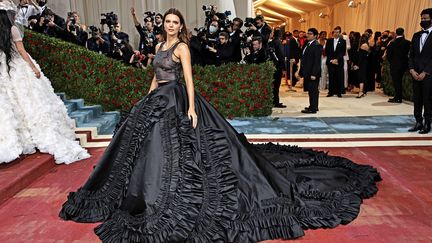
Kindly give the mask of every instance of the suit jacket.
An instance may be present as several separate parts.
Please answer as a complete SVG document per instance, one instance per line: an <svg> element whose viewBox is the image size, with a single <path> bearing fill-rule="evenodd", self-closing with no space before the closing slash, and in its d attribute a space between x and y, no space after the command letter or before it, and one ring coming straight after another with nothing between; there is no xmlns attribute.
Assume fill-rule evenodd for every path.
<svg viewBox="0 0 432 243"><path fill-rule="evenodd" d="M291 38L289 41L289 43L291 54L289 58L291 59L295 59L297 61L301 58L302 54L300 44L295 40L297 39Z"/></svg>
<svg viewBox="0 0 432 243"><path fill-rule="evenodd" d="M334 46L334 38L328 39L326 43L326 47L325 47L327 59L326 62L327 65L334 65L330 63L330 60L337 59L339 64L338 65L339 67L343 67L344 63L344 57L346 53L346 42L343 38L342 36L341 36L338 41L335 51Z"/></svg>
<svg viewBox="0 0 432 243"><path fill-rule="evenodd" d="M322 47L319 43L319 42L315 40L311 44L307 45L305 45L305 48L301 59L300 72L300 76L304 77L306 81L307 80L310 80L311 75L316 77L316 81L318 82L320 77L321 77L321 61Z"/></svg>
<svg viewBox="0 0 432 243"><path fill-rule="evenodd" d="M275 65L278 70L282 70L284 67L285 56L284 53L284 49L280 39L273 39L269 44L269 48L273 48L276 56L278 60L274 60L270 52L268 55L273 61Z"/></svg>
<svg viewBox="0 0 432 243"><path fill-rule="evenodd" d="M430 75L432 75L432 33L430 34L429 35L427 40L426 40L421 53L420 50L420 44L421 34L422 33L418 32L414 34L414 35L411 42L412 43L409 56L409 69L413 69L417 72L420 73L424 71Z"/></svg>
<svg viewBox="0 0 432 243"><path fill-rule="evenodd" d="M392 41L388 44L387 51L387 58L391 66L391 68L397 69L406 70L408 66L408 56L410 49L411 45L410 41L406 40L403 36Z"/></svg>
<svg viewBox="0 0 432 243"><path fill-rule="evenodd" d="M230 37L230 40L232 44L234 47L233 61L236 62L240 62L242 59L241 43L241 41L240 34L244 33L239 29Z"/></svg>

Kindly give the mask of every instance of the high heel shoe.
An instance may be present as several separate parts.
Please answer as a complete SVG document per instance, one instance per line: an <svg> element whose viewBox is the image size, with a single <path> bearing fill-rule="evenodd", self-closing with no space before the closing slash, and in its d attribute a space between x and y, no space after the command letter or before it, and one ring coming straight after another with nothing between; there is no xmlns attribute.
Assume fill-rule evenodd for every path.
<svg viewBox="0 0 432 243"><path fill-rule="evenodd" d="M365 96L366 94L367 93L362 93L360 96L360 92L356 98L361 98Z"/></svg>

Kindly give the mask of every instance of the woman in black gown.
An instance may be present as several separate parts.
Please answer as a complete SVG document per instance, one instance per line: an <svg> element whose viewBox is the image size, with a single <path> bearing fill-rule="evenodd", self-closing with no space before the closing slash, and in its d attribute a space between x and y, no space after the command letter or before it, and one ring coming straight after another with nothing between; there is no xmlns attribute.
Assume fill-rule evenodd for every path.
<svg viewBox="0 0 432 243"><path fill-rule="evenodd" d="M198 94L194 94L189 50L187 45L185 21L177 9L169 9L164 16L165 42L158 46L154 63L155 75L148 95L137 103L119 129L85 185L69 195L60 212L61 218L78 222L103 222L94 230L103 242L252 242L282 238L287 239L304 236L303 230L310 228L330 228L351 222L358 215L362 199L373 196L377 191L376 182L381 179L378 173L372 166L354 164L346 158L329 156L325 153L293 147L272 144L252 145L240 134L208 103ZM179 83L183 71L186 85Z"/></svg>

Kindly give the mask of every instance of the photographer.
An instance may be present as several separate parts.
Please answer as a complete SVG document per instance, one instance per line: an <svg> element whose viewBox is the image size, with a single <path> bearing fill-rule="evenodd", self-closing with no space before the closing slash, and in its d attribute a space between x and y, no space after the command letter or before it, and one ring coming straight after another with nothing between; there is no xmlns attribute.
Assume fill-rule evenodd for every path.
<svg viewBox="0 0 432 243"><path fill-rule="evenodd" d="M265 22L264 23L264 18L262 15L258 15L255 19L255 23L248 28L252 31L253 31L253 36L261 36L263 43L263 44L266 49L268 42L268 41L272 32L272 30L269 25Z"/></svg>
<svg viewBox="0 0 432 243"><path fill-rule="evenodd" d="M66 24L66 39L71 42L82 46L85 46L86 43L88 38L87 30L86 26L80 23L80 18L77 12L73 11L75 12L69 12Z"/></svg>
<svg viewBox="0 0 432 243"><path fill-rule="evenodd" d="M54 14L51 10L47 8L44 12L44 15L40 16L38 23L33 26L33 30L38 31L36 32L44 33L50 36L65 39L65 20L57 15Z"/></svg>
<svg viewBox="0 0 432 243"><path fill-rule="evenodd" d="M219 33L219 44L217 44L216 48L210 47L209 46L209 51L215 53L217 58L217 62L216 64L217 66L231 62L232 62L233 54L233 47L231 43L229 43L229 37L228 33L224 32L220 32L222 33Z"/></svg>
<svg viewBox="0 0 432 243"><path fill-rule="evenodd" d="M231 45L233 46L233 51L234 51L232 60L235 62L239 62L242 60L241 43L241 37L243 33L241 29L243 25L243 20L237 17L235 18L234 18L231 25L228 29L228 33L229 31Z"/></svg>
<svg viewBox="0 0 432 243"><path fill-rule="evenodd" d="M143 53L146 57L146 62L144 63L151 63L154 57L155 51L155 46L157 45L157 41L154 32L154 24L153 19L154 13L150 12L145 12L146 16L144 20L145 27L143 28L138 20L136 16L135 10L132 6L131 11L131 12L135 26L140 36L140 40L139 49L140 53Z"/></svg>
<svg viewBox="0 0 432 243"><path fill-rule="evenodd" d="M95 26L90 26L89 28L91 32L91 36L87 41L87 49L97 52L101 54L108 55L111 53L110 50L110 45L109 38L108 34L104 33L102 33L100 29Z"/></svg>
<svg viewBox="0 0 432 243"><path fill-rule="evenodd" d="M263 46L262 42L262 38L258 36L259 37L253 37L252 41L251 42L252 48L252 52L251 53L250 49L246 49L246 55L244 59L245 62L249 64L258 64L266 62L268 59L267 54Z"/></svg>
<svg viewBox="0 0 432 243"><path fill-rule="evenodd" d="M119 39L117 39L115 43L114 43L110 45L114 47L111 50L111 57L118 60L122 61L127 64L130 64L134 54L135 53L132 46L127 42L123 40Z"/></svg>
<svg viewBox="0 0 432 243"><path fill-rule="evenodd" d="M129 43L129 37L127 33L121 32L121 26L119 22L118 24L118 19L117 15L112 12L109 13L101 14L102 18L100 23L102 26L102 32L105 25L107 25L109 29L108 35L109 37L110 48L111 52L111 56L117 59L121 59L121 57L119 57L119 50L123 48L124 43ZM129 63L129 60L126 62ZM133 53L129 55L131 56Z"/></svg>
<svg viewBox="0 0 432 243"><path fill-rule="evenodd" d="M281 42L282 37L282 33L281 29L275 29L272 40L268 45L268 54L270 58L273 62L276 68L273 77L274 78L273 83L273 99L274 107L279 108L286 108L286 106L279 102L279 91L281 83L282 73L284 67L284 63L285 59L284 50L283 46Z"/></svg>

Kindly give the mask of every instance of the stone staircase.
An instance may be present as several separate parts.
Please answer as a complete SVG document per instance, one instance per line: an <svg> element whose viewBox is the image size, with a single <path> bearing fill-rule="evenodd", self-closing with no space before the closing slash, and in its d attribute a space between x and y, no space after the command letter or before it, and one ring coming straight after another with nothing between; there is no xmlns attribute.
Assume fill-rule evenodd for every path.
<svg viewBox="0 0 432 243"><path fill-rule="evenodd" d="M64 103L67 109L68 113L71 118L75 120L77 128L88 128L93 127L97 129L97 133L103 135L108 135L112 134L115 127L118 122L120 117L120 113L116 111L107 112L103 112L101 105L84 106L84 99L67 99L65 93L56 93L61 99Z"/></svg>

